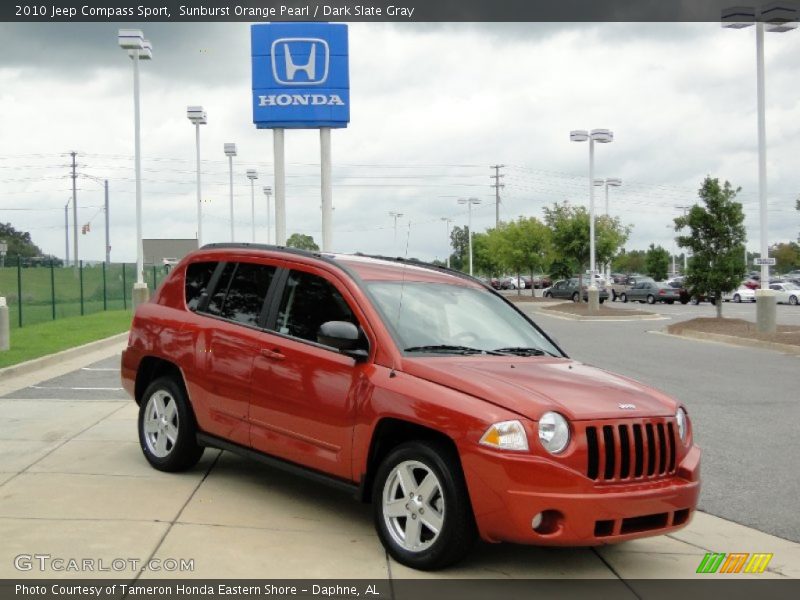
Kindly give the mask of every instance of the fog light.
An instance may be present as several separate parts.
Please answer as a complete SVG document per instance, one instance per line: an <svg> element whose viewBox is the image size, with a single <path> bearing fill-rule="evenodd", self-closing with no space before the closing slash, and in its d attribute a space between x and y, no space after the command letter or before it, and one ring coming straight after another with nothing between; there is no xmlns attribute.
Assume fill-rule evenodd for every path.
<svg viewBox="0 0 800 600"><path fill-rule="evenodd" d="M558 533L562 528L562 524L565 516L560 512L556 510L549 509L541 512L534 516L532 520L532 527L535 532L541 535L549 535Z"/></svg>
<svg viewBox="0 0 800 600"><path fill-rule="evenodd" d="M541 523L542 523L543 517L542 513L537 513L533 518L531 524L533 530L535 530L540 527Z"/></svg>

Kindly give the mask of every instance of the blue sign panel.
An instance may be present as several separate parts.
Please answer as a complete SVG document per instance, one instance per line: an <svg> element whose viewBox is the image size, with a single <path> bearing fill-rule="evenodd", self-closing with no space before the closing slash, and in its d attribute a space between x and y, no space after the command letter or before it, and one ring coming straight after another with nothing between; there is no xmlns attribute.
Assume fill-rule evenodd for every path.
<svg viewBox="0 0 800 600"><path fill-rule="evenodd" d="M251 26L252 84L253 120L258 128L295 128L346 127L350 118L349 76L348 67L348 32L346 24L314 23L292 23L255 24Z"/></svg>

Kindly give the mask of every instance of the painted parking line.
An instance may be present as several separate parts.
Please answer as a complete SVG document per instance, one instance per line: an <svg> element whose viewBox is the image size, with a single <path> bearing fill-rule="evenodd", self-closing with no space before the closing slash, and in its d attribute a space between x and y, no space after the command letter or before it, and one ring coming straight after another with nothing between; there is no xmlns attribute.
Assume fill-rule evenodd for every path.
<svg viewBox="0 0 800 600"><path fill-rule="evenodd" d="M82 367L81 370L84 371L110 372L118 372L121 370L118 368L98 368L86 367Z"/></svg>
<svg viewBox="0 0 800 600"><path fill-rule="evenodd" d="M86 391L120 391L124 389L121 387L75 387L53 386L39 386L33 385L28 389L51 390L63 390Z"/></svg>

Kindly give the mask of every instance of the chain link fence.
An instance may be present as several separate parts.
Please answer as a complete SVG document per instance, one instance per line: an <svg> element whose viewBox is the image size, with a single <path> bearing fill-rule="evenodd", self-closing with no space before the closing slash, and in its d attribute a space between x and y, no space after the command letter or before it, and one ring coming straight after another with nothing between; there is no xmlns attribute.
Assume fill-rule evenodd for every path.
<svg viewBox="0 0 800 600"><path fill-rule="evenodd" d="M132 286L135 280L136 265L132 263L96 263L84 264L82 260L78 266L56 266L52 263L28 266L21 260L16 260L17 265L0 268L0 296L5 296L9 307L9 321L12 329L46 321L95 313L102 311L126 309L130 307ZM167 274L163 266L150 265L145 267L145 280L152 293Z"/></svg>

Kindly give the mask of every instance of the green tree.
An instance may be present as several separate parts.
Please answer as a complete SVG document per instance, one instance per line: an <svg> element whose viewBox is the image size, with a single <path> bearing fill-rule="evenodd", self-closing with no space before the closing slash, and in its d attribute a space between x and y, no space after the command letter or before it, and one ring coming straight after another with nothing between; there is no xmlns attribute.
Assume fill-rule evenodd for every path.
<svg viewBox="0 0 800 600"><path fill-rule="evenodd" d="M450 238L453 251L451 255L451 268L463 271L468 270L468 227L463 227L455 226L451 231Z"/></svg>
<svg viewBox="0 0 800 600"><path fill-rule="evenodd" d="M612 261L612 270L628 274L635 273L643 273L646 269L646 252L642 250L638 250L626 251L624 248Z"/></svg>
<svg viewBox="0 0 800 600"><path fill-rule="evenodd" d="M519 217L517 221L502 223L498 229L490 230L488 240L493 255L497 257L502 265L509 269L518 276L523 272L528 273L533 278L535 272L547 268L552 261L552 249L551 232L548 227L536 218ZM533 287L530 295L534 294Z"/></svg>
<svg viewBox="0 0 800 600"><path fill-rule="evenodd" d="M781 243L771 245L769 255L776 259L775 272L779 273L783 273L800 268L800 245L793 242Z"/></svg>
<svg viewBox="0 0 800 600"><path fill-rule="evenodd" d="M16 229L9 223L0 223L0 240L6 241L7 247L7 253L5 261L7 265L16 265L17 261L17 257L28 258L36 257L42 255L40 248L33 243L29 232L23 232Z"/></svg>
<svg viewBox="0 0 800 600"><path fill-rule="evenodd" d="M552 242L556 261L568 264L579 273L580 284L582 285L584 271L589 267L590 255L590 217L586 208L565 203L560 204L556 203L551 208L545 207L545 222L551 230ZM618 218L604 216L595 219L595 257L597 266L610 261L627 239L630 231L630 227L624 227Z"/></svg>
<svg viewBox="0 0 800 600"><path fill-rule="evenodd" d="M495 230L491 229L484 233L473 233L473 266L475 272L490 276L497 276L501 275L504 268L497 254L492 249L490 242L490 238ZM468 269L468 257L466 264Z"/></svg>
<svg viewBox="0 0 800 600"><path fill-rule="evenodd" d="M646 274L650 276L657 281L661 281L667 278L670 262L670 255L668 251L659 245L658 247L651 243L646 255Z"/></svg>
<svg viewBox="0 0 800 600"><path fill-rule="evenodd" d="M713 293L716 299L716 318L722 318L722 293L734 290L745 276L746 268L743 257L746 234L742 204L733 200L741 188L733 189L727 180L722 186L717 178L707 177L698 192L703 205L695 204L687 214L674 220L676 232L688 228L688 235L679 235L676 240L679 246L691 250L692 255L689 261L685 283L691 293Z"/></svg>
<svg viewBox="0 0 800 600"><path fill-rule="evenodd" d="M294 233L286 240L286 246L309 251L319 251L320 249L314 240L312 236L298 233Z"/></svg>

